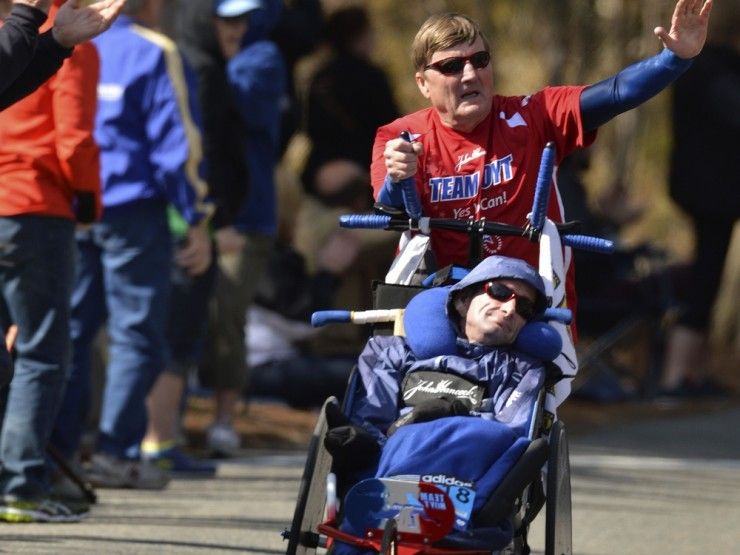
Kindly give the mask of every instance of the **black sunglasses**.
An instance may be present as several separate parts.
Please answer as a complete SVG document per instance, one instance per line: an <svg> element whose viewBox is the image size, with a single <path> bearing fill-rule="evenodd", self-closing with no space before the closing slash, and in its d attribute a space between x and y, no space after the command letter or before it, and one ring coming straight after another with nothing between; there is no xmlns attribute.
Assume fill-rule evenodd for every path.
<svg viewBox="0 0 740 555"><path fill-rule="evenodd" d="M451 57L426 65L424 69L433 69L444 75L455 75L463 72L465 65L469 60L475 69L483 69L489 65L491 56L489 52L485 51L479 51L467 57Z"/></svg>
<svg viewBox="0 0 740 555"><path fill-rule="evenodd" d="M535 301L516 293L514 290L501 283L493 281L489 281L484 286L485 293L490 297L500 302L506 302L513 298L516 300L515 309L518 314L527 321L531 320L535 316L536 310L536 306Z"/></svg>

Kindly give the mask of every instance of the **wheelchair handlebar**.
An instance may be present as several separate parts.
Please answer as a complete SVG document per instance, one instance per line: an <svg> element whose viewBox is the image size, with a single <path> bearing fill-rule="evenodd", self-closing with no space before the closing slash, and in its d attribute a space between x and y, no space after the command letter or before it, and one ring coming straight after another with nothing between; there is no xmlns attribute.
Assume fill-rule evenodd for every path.
<svg viewBox="0 0 740 555"><path fill-rule="evenodd" d="M573 315L571 309L557 308L547 308L542 315L538 320L545 321L555 321L560 322L567 325L571 323Z"/></svg>
<svg viewBox="0 0 740 555"><path fill-rule="evenodd" d="M390 216L382 215L359 214L340 215L340 227L356 229L389 229L390 227L392 218Z"/></svg>
<svg viewBox="0 0 740 555"><path fill-rule="evenodd" d="M311 325L314 327L320 327L330 323L342 323L351 322L351 311L345 310L327 310L323 311L317 311L312 314L311 319Z"/></svg>
<svg viewBox="0 0 740 555"><path fill-rule="evenodd" d="M340 216L340 226L344 228L365 229L382 229L398 231L417 230L427 233L429 229L444 229L463 232L475 231L487 234L528 237L528 230L524 228L482 220L462 220L438 218L421 218L417 220L407 218L403 216L392 216L376 214L351 214ZM613 241L591 236L569 233L568 230L574 226L570 223L557 225L564 245L580 249L603 253L612 253L615 248Z"/></svg>
<svg viewBox="0 0 740 555"><path fill-rule="evenodd" d="M407 213L411 218L418 219L422 216L421 204L417 193L415 177L413 176L401 180L397 183L400 186L405 209ZM412 142L411 134L407 131L403 131L401 134L401 138L408 142Z"/></svg>
<svg viewBox="0 0 740 555"><path fill-rule="evenodd" d="M317 311L312 314L311 323L313 327L320 327L327 324L334 323L346 323L351 322L357 324L382 323L395 322L403 315L403 309L376 309L372 310L357 311L341 310L329 310Z"/></svg>
<svg viewBox="0 0 740 555"><path fill-rule="evenodd" d="M614 252L615 246L613 241L597 237L574 234L564 234L561 238L564 245L583 250L601 253L609 254Z"/></svg>
<svg viewBox="0 0 740 555"><path fill-rule="evenodd" d="M551 141L546 144L542 154L538 175L536 182L532 211L530 215L530 221L532 228L540 233L544 225L549 198L550 188L555 160L555 144Z"/></svg>

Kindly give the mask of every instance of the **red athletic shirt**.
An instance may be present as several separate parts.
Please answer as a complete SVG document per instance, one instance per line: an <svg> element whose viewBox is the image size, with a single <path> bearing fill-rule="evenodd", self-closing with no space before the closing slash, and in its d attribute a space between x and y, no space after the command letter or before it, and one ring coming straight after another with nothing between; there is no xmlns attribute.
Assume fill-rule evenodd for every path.
<svg viewBox="0 0 740 555"><path fill-rule="evenodd" d="M375 140L371 173L373 189L377 198L387 174L383 155L386 141L399 137L401 131L410 131L414 140L422 143L423 151L419 158L416 183L424 215L432 217L467 219L471 217L520 226L526 224L526 216L531 210L542 151L547 141L554 141L557 153L556 164L576 148L588 146L595 139L595 132L584 133L582 129L579 100L583 86L573 87L550 87L529 96L494 96L490 115L469 133L458 132L443 125L435 110L428 108L400 118L378 129ZM432 234L432 247L440 267L453 263L466 267L468 260L468 238L463 234L436 229ZM538 267L538 246L526 239L514 237L487 236L484 241L484 255L501 254L521 258ZM562 205L558 194L550 194L548 216L555 222L563 221ZM575 310L574 272L572 262L568 268L568 306Z"/></svg>

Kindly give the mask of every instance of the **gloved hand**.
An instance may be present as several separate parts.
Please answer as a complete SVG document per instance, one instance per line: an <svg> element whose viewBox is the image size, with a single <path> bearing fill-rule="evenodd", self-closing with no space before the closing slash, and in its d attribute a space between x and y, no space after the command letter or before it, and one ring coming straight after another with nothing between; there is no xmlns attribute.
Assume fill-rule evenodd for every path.
<svg viewBox="0 0 740 555"><path fill-rule="evenodd" d="M349 472L362 469L375 462L380 451L380 447L374 437L368 432L362 428L353 424L341 411L338 405L328 404L326 408L327 422L329 429L324 439L324 445L333 458L333 470L338 473Z"/></svg>
<svg viewBox="0 0 740 555"><path fill-rule="evenodd" d="M461 399L434 398L423 401L417 405L409 412L397 419L389 428L387 434L389 438L400 427L407 424L425 422L445 417L458 416L466 416L470 414L470 405Z"/></svg>

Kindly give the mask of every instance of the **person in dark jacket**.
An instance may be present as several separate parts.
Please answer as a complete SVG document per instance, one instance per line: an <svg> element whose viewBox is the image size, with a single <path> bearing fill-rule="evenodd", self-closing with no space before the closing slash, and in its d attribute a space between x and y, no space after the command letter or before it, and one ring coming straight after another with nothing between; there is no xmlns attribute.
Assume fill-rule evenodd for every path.
<svg viewBox="0 0 740 555"><path fill-rule="evenodd" d="M231 456L239 449L240 439L234 428L238 405L247 377L244 331L247 306L251 303L257 281L263 270L277 230L274 173L280 149L280 107L286 92L286 71L284 62L276 44L266 38L279 20L283 4L277 0L218 0L206 3L211 8L206 18L211 28L203 27L198 16L201 5L195 2L180 23L181 36L187 57L192 54L199 80L199 96L204 114L205 152L209 159L209 182L218 209L214 222L218 259L218 270L214 294L211 304L206 350L201 370L205 381L215 389L217 419L207 432L207 447L216 456Z"/></svg>
<svg viewBox="0 0 740 555"><path fill-rule="evenodd" d="M718 293L734 227L740 216L740 196L737 191L740 174L740 159L737 154L740 149L740 39L737 32L740 16L736 7L720 6L719 17L714 17L710 41L688 71L676 81L673 91L673 148L670 171L670 195L690 218L694 229L696 244L684 291L677 291L683 307L676 323L669 331L659 397L693 397L726 395L730 392L709 376L706 367L710 352L708 339L712 313Z"/></svg>
<svg viewBox="0 0 740 555"><path fill-rule="evenodd" d="M302 177L306 190L321 197L331 204L317 177L322 167L335 160L349 160L365 171L370 167L373 138L378 127L397 118L399 114L386 74L370 60L374 49L374 33L366 10L358 5L337 10L328 17L326 25L326 38L330 48L330 58L316 72L309 85L306 110L306 130L311 142L311 151ZM351 196L349 191L331 191L334 198ZM367 184L360 183L361 191L366 193ZM347 188L351 189L352 184L348 183Z"/></svg>
<svg viewBox="0 0 740 555"><path fill-rule="evenodd" d="M75 45L80 44L98 35L107 29L123 7L125 0L104 0L82 8L77 0L72 0L64 4L58 13L51 29L39 35L38 30L46 19L51 5L51 0L16 0L12 11L0 30L0 111L32 92L60 68L64 60L70 56Z"/></svg>

